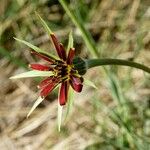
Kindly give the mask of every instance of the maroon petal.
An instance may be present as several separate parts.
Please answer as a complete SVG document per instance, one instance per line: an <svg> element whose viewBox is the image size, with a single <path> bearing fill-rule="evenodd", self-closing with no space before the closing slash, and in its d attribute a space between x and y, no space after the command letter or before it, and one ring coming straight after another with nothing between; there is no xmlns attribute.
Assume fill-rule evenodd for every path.
<svg viewBox="0 0 150 150"><path fill-rule="evenodd" d="M77 77L73 77L72 75L70 82L71 85L73 89L77 92L81 92L83 87L82 82L83 82L83 78L81 77L82 78Z"/></svg>
<svg viewBox="0 0 150 150"><path fill-rule="evenodd" d="M38 88L42 89L44 87L52 82L53 77L49 77L45 79L46 80L41 81L39 85L38 84Z"/></svg>
<svg viewBox="0 0 150 150"><path fill-rule="evenodd" d="M51 82L45 86L43 88L40 93L41 98L42 97L46 97L58 84L59 82L58 79L56 83L56 81L52 82Z"/></svg>
<svg viewBox="0 0 150 150"><path fill-rule="evenodd" d="M64 47L62 43L60 43L60 48L63 61L64 60L66 60L66 52Z"/></svg>
<svg viewBox="0 0 150 150"><path fill-rule="evenodd" d="M47 55L35 52L36 51L31 51L31 53L39 57L40 58L45 60L51 63L55 62L56 61L51 59L53 58L49 58Z"/></svg>
<svg viewBox="0 0 150 150"><path fill-rule="evenodd" d="M49 71L53 69L51 67L39 64L29 64L29 67L35 70L45 71Z"/></svg>
<svg viewBox="0 0 150 150"><path fill-rule="evenodd" d="M56 49L58 55L61 59L66 60L66 52L62 44L58 42L58 41L55 35L53 34L49 35L51 36L53 42Z"/></svg>
<svg viewBox="0 0 150 150"><path fill-rule="evenodd" d="M60 88L59 101L60 105L65 105L67 101L68 91L69 87L68 86L68 81L66 81L62 83Z"/></svg>
<svg viewBox="0 0 150 150"><path fill-rule="evenodd" d="M49 35L51 36L52 40L57 52L59 57L62 58L61 51L60 50L60 46L58 41L55 35L53 34Z"/></svg>
<svg viewBox="0 0 150 150"><path fill-rule="evenodd" d="M71 64L73 60L75 53L75 49L74 48L70 48L67 59L67 64Z"/></svg>

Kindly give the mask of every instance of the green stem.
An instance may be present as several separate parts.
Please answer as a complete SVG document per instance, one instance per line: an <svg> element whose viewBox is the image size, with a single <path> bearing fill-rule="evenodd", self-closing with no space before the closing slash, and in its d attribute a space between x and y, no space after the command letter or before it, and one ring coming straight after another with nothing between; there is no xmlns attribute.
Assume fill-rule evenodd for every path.
<svg viewBox="0 0 150 150"><path fill-rule="evenodd" d="M90 60L86 60L87 67L90 68L98 66L110 65L114 65L129 66L135 68L141 69L142 70L148 73L150 73L150 68L141 64L135 62L119 59L88 59Z"/></svg>

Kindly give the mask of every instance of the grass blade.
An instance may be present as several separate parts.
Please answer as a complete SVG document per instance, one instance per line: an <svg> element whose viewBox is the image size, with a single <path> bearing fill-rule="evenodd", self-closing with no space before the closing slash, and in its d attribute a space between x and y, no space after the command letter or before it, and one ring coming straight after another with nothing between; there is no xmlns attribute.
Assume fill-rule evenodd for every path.
<svg viewBox="0 0 150 150"><path fill-rule="evenodd" d="M96 48L95 47L95 43L92 37L91 38L91 34L84 28L83 23L81 23L77 17L73 12L73 11L70 10L65 0L59 0L59 1L66 12L73 22L80 30L84 40L86 44L89 49L89 50L93 56L94 57L100 56L99 55L99 54Z"/></svg>

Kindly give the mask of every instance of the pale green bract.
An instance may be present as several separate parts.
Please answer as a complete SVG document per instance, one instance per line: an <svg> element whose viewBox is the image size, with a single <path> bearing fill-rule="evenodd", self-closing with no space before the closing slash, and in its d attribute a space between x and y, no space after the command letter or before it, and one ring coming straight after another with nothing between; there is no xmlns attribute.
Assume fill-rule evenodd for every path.
<svg viewBox="0 0 150 150"><path fill-rule="evenodd" d="M40 21L42 25L48 34L48 35L53 34L53 33L46 23L36 11L35 13Z"/></svg>
<svg viewBox="0 0 150 150"><path fill-rule="evenodd" d="M60 105L58 100L58 112L57 116L58 128L59 133L61 129L62 116L63 108L64 107Z"/></svg>
<svg viewBox="0 0 150 150"><path fill-rule="evenodd" d="M84 85L90 86L96 89L98 89L95 84L91 81L86 79L84 79Z"/></svg>
<svg viewBox="0 0 150 150"><path fill-rule="evenodd" d="M39 97L38 98L35 102L31 109L27 115L27 119L35 109L44 99L45 98Z"/></svg>
<svg viewBox="0 0 150 150"><path fill-rule="evenodd" d="M19 74L14 76L10 77L10 79L17 79L22 78L35 77L47 77L52 76L55 74L51 71L42 71L32 70L34 71L30 71Z"/></svg>
<svg viewBox="0 0 150 150"><path fill-rule="evenodd" d="M65 116L65 122L72 109L73 104L74 100L74 90L71 88L69 88L68 96L67 107L67 108Z"/></svg>
<svg viewBox="0 0 150 150"><path fill-rule="evenodd" d="M73 42L72 29L69 34L68 46L67 47L67 52L69 52L69 49L72 48L73 48Z"/></svg>
<svg viewBox="0 0 150 150"><path fill-rule="evenodd" d="M14 39L24 44L34 50L38 53L41 53L46 55L53 59L59 60L59 58L43 50L32 44L28 42L14 37Z"/></svg>

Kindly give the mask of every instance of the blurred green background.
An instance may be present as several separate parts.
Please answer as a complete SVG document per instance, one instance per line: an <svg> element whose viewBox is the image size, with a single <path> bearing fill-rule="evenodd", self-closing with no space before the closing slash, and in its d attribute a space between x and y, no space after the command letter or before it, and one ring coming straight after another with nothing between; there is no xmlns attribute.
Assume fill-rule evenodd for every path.
<svg viewBox="0 0 150 150"><path fill-rule="evenodd" d="M41 25L34 12L37 11L47 23L57 36L62 43L67 46L69 32L72 30L74 39L74 46L76 49L76 54L84 58L91 58L95 57L108 58L119 58L134 61L150 66L150 0L67 0L66 6L76 18L69 16L68 10L64 9L58 0L0 0L0 150L45 150L49 149L58 150L150 150L150 77L145 73L140 70L126 67L119 67L113 66L105 68L100 67L89 70L85 76L85 78L89 79L95 83L98 88L97 90L90 87L85 86L82 93L76 95L73 108L66 122L64 122L60 134L57 130L57 90L50 94L39 106L27 120L26 116L32 105L38 96L37 84L39 79L24 79L11 81L8 77L21 72L26 71L29 63L42 61L30 55L29 48L15 41L13 37L23 39L49 52L53 53L54 49L47 35Z"/></svg>

